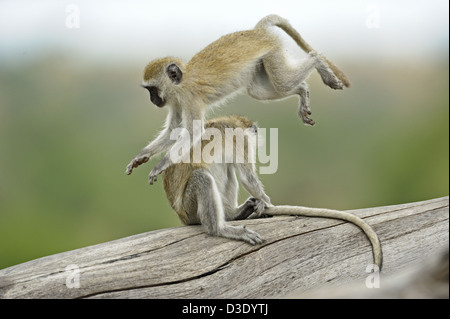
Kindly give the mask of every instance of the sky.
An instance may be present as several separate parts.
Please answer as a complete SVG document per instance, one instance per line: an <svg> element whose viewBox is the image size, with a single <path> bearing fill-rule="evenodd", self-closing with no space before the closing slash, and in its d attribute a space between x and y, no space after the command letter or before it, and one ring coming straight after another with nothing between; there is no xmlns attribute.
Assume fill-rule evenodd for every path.
<svg viewBox="0 0 450 319"><path fill-rule="evenodd" d="M344 0L338 1L292 1L284 0L270 1L266 0L250 1L235 0L219 1L204 0L126 1L76 1L52 0L32 1L2 0L0 4L0 64L25 56L31 58L45 52L63 51L84 57L105 61L153 59L160 56L173 55L188 58L223 34L251 28L265 15L275 13L287 18L312 46L321 52L330 52L334 57L344 55L350 58L381 56L422 60L433 54L448 55L449 19L449 4L447 0L385 1Z"/></svg>

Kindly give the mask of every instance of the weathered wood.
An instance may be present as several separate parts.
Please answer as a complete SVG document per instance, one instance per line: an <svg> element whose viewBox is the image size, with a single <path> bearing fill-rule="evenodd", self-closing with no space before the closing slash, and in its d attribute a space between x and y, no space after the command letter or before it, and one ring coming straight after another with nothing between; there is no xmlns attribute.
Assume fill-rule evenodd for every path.
<svg viewBox="0 0 450 319"><path fill-rule="evenodd" d="M341 221L318 218L300 218L288 216L235 222L231 224L244 224L261 234L267 241L264 245L253 246L240 242L207 236L199 226L181 227L154 231L42 258L0 270L0 298L6 298L264 298L285 296L293 291L302 292L321 287L334 286L357 280L364 287L367 276L366 267L372 263L371 245L358 227ZM449 245L449 198L445 197L422 202L350 211L365 219L378 234L383 247L384 261L382 276L393 274L400 270L421 262Z"/></svg>
<svg viewBox="0 0 450 319"><path fill-rule="evenodd" d="M312 291L294 292L289 294L284 298L311 298L315 299L320 298L346 299L350 298L379 299L421 299L425 298L432 299L449 299L449 249L438 253L438 254L428 257L426 261L401 270L392 275L387 276L374 273L373 278L368 278L368 287L360 284L362 282L354 282L336 287L326 287Z"/></svg>

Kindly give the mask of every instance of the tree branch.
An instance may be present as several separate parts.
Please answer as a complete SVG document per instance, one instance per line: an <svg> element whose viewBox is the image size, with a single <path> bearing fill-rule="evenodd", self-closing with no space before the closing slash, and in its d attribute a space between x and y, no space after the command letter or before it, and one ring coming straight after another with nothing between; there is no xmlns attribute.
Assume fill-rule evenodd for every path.
<svg viewBox="0 0 450 319"><path fill-rule="evenodd" d="M330 219L285 216L263 219L232 222L233 225L245 225L261 234L267 241L262 245L252 246L242 242L207 236L200 226L186 226L149 232L97 245L49 256L0 270L0 298L234 298L265 298L285 296L295 291L300 293L356 281L361 287L365 287L366 278L372 274L365 271L372 263L371 245L361 230L352 224ZM449 196L422 202L350 211L364 219L376 230L381 242L384 256L383 276L393 274L425 260L449 245Z"/></svg>

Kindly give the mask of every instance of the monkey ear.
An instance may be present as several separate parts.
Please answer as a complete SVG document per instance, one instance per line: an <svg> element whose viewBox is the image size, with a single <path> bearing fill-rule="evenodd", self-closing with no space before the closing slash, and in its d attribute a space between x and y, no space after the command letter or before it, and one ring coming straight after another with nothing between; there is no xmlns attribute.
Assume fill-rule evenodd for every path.
<svg viewBox="0 0 450 319"><path fill-rule="evenodd" d="M175 84L179 84L181 81L183 73L182 72L179 67L175 64L171 64L167 67L166 72L170 80Z"/></svg>

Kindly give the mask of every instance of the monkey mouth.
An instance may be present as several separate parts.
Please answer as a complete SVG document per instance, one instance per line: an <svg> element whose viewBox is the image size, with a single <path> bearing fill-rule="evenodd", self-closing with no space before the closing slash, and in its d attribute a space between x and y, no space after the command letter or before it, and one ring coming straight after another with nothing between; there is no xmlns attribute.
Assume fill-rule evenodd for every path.
<svg viewBox="0 0 450 319"><path fill-rule="evenodd" d="M165 106L166 102L163 98L160 97L158 88L154 86L142 86L149 91L150 97L151 102L160 108Z"/></svg>
<svg viewBox="0 0 450 319"><path fill-rule="evenodd" d="M166 102L164 99L159 98L157 101L154 101L152 98L152 103L156 105L157 107L161 108L165 106Z"/></svg>

